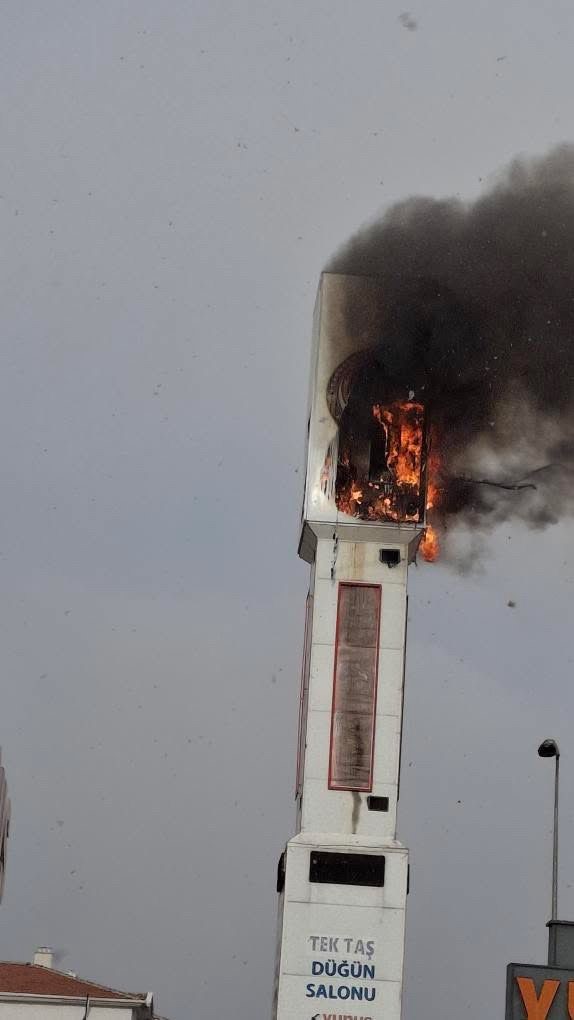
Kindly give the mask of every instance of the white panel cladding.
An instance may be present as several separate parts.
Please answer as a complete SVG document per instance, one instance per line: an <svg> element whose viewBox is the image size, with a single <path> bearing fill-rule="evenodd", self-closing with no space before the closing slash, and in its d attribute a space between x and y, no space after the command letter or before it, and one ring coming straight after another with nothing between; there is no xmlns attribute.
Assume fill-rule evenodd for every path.
<svg viewBox="0 0 574 1020"><path fill-rule="evenodd" d="M399 1020L401 1013L401 983L397 981L380 981L376 987L377 999L374 1003L362 1002L328 1001L304 998L299 995L299 978L284 974L281 979L281 990L280 1007L276 1016L281 1020L332 1020L334 1015L335 1020L393 1020Z"/></svg>
<svg viewBox="0 0 574 1020"><path fill-rule="evenodd" d="M309 710L331 712L332 707L334 667L335 657L335 646L334 642L327 644L313 643L311 650L309 689Z"/></svg>
<svg viewBox="0 0 574 1020"><path fill-rule="evenodd" d="M334 976L324 972L322 977L309 968L309 959L315 958L325 963L330 959L352 962L354 960L367 964L374 958L375 975L372 982L401 980L403 956L404 909L384 908L374 903L358 905L339 901L333 903L328 897L334 895L324 890L322 901L292 902L290 912L290 925L283 938L283 975L306 976L311 979L327 981ZM366 955L359 957L353 950L360 939L366 947L371 942L377 943L384 938L384 951L370 957ZM322 953L319 948L320 943L311 941L325 936L339 939L336 953L332 949L333 943ZM347 977L338 973L334 979L340 983ZM346 940L354 937L355 946L351 946Z"/></svg>
<svg viewBox="0 0 574 1020"><path fill-rule="evenodd" d="M376 709L377 715L394 716L400 721L402 713L404 673L404 651L402 647L398 649L382 647L379 650L379 685Z"/></svg>
<svg viewBox="0 0 574 1020"><path fill-rule="evenodd" d="M377 738L375 742L374 757L374 774L379 782L389 784L394 782L398 783L400 748L400 720L394 716L381 715L376 717L376 730Z"/></svg>
<svg viewBox="0 0 574 1020"><path fill-rule="evenodd" d="M401 983L397 981L379 981L375 987L377 995L376 1002L333 1001L336 992L345 983L327 980L326 988L329 989L330 997L328 1001L302 997L299 993L300 978L284 974L281 979L280 1003L277 1017L281 1020L334 1020L378 1020L400 1020ZM311 983L318 984L318 978L311 978Z"/></svg>
<svg viewBox="0 0 574 1020"><path fill-rule="evenodd" d="M406 613L406 585L402 586L386 583L383 588L383 602L381 616L380 648L400 649L404 654Z"/></svg>
<svg viewBox="0 0 574 1020"><path fill-rule="evenodd" d="M359 347L367 348L376 342L377 336L374 325L360 337L349 332L346 325L345 302L349 293L358 293L363 297L366 308L377 287L377 282L371 279L330 274L322 274L314 320L311 379L311 405L309 411L309 437L307 453L304 516L306 520L333 522L342 517L352 522L353 518L338 514L332 493L327 493L321 483L321 475L329 445L336 435L337 427L329 411L327 403L327 385L335 368Z"/></svg>
<svg viewBox="0 0 574 1020"><path fill-rule="evenodd" d="M407 570L407 548L398 544L393 547L401 551L401 563L392 569L379 561L380 543L339 541L336 545L332 539L320 539L317 545L314 588L314 607L311 636L309 687L303 790L300 818L301 830L327 831L379 835L383 838L394 836L396 821L396 801L399 767L404 668ZM341 582L376 584L381 587L381 606L372 782L372 795L389 797L389 810L385 812L368 811L364 793L328 790L329 764L339 586Z"/></svg>
<svg viewBox="0 0 574 1020"><path fill-rule="evenodd" d="M344 579L337 576L337 580L315 578L313 623L312 628L312 644L334 645L336 633L336 619L337 609L338 581Z"/></svg>
<svg viewBox="0 0 574 1020"><path fill-rule="evenodd" d="M326 835L314 833L296 836L287 846L285 900L291 902L336 902L355 906L382 907L404 910L407 884L408 851L395 841L391 840L384 846L374 838L351 837L346 841L341 840L333 841ZM385 857L385 878L383 887L335 885L309 882L309 854L316 849L340 852L374 853Z"/></svg>
<svg viewBox="0 0 574 1020"><path fill-rule="evenodd" d="M326 797L324 780L311 780L306 781L305 794L299 828L308 835L312 831L320 831L326 833L352 833L354 827L360 829L362 837L378 838L382 842L393 838L396 830L396 817L397 785L376 784L373 788L372 795L388 798L389 806L386 812L372 811L368 809L367 794L335 791L328 791Z"/></svg>
<svg viewBox="0 0 574 1020"><path fill-rule="evenodd" d="M305 779L321 779L327 789L329 760L329 751L331 720L331 711L309 711L307 723L307 745L305 764Z"/></svg>
<svg viewBox="0 0 574 1020"><path fill-rule="evenodd" d="M335 569L337 579L354 579L379 583L383 582L405 586L407 577L407 552L404 545L377 541L350 542L340 539L336 547ZM317 578L331 580L331 569L335 553L333 540L324 539L317 542L315 569ZM382 548L398 550L401 554L401 562L395 567L390 568L379 561L379 550Z"/></svg>
<svg viewBox="0 0 574 1020"><path fill-rule="evenodd" d="M323 842L319 834L311 838L297 837L288 844L286 855L286 873L277 1014L278 1020L297 1020L334 1015L369 1018L373 1020L399 1020L404 950L405 905L408 859L407 851L394 842L384 847L371 840L350 839L346 844L341 839ZM385 857L385 874L383 887L315 883L309 881L310 854L314 850L345 853L373 854Z"/></svg>

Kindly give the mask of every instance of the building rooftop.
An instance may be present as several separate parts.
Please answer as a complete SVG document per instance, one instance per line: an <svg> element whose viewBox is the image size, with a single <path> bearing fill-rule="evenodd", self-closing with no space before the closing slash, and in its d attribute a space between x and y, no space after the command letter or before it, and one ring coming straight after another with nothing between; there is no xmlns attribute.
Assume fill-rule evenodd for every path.
<svg viewBox="0 0 574 1020"><path fill-rule="evenodd" d="M36 964L0 961L0 995L6 993L13 994L67 997L89 997L104 999L130 1000L141 999L144 1003L146 994L131 994L106 987L45 966Z"/></svg>

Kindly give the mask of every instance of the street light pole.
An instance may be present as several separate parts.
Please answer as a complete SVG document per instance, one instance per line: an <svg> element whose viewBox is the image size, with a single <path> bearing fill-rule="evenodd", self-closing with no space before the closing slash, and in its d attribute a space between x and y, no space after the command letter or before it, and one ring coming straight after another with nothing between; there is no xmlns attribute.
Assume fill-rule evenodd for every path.
<svg viewBox="0 0 574 1020"><path fill-rule="evenodd" d="M550 924L549 949L548 965L554 965L556 952L552 923L558 920L558 839L559 817L559 770L560 752L557 742L553 739L547 739L538 747L538 756L545 758L555 757L554 807L553 828L552 884L552 900Z"/></svg>
<svg viewBox="0 0 574 1020"><path fill-rule="evenodd" d="M552 892L552 909L551 920L558 920L558 837L559 817L558 813L559 795L559 770L560 754L558 750L555 756L555 780L554 803L553 844Z"/></svg>

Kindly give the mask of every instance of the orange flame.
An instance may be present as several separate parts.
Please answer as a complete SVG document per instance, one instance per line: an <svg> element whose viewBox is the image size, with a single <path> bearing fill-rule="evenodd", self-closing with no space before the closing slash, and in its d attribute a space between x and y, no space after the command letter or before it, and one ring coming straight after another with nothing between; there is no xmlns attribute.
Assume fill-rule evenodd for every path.
<svg viewBox="0 0 574 1020"><path fill-rule="evenodd" d="M394 473L398 486L413 486L419 491L423 436L422 422L423 406L415 403L400 403L386 410L379 404L373 405L373 416L382 424L389 441L390 450L387 462L389 469Z"/></svg>
<svg viewBox="0 0 574 1020"><path fill-rule="evenodd" d="M417 402L396 402L386 407L378 403L372 406L372 414L381 429L374 428L374 433L359 440L353 435L341 438L338 455L336 490L336 501L338 510L363 520L380 521L388 520L418 522L421 518L420 498L423 449L424 407Z"/></svg>
<svg viewBox="0 0 574 1020"><path fill-rule="evenodd" d="M427 470L427 490L426 511L435 511L439 507L441 491L437 481L440 465L438 453L433 449L428 459ZM440 542L439 535L435 527L429 522L423 535L419 548L422 556L428 562L433 562L438 559L440 552Z"/></svg>
<svg viewBox="0 0 574 1020"><path fill-rule="evenodd" d="M342 435L339 448L335 489L338 510L362 520L424 523L420 502L424 451L424 406L414 401L396 402L386 406L379 403L372 405L372 416L381 428L366 436ZM424 559L431 562L438 558L440 550L438 531L432 519L441 505L440 460L434 448L429 453L426 466L427 495L425 509L430 512L431 519L423 535L419 548Z"/></svg>
<svg viewBox="0 0 574 1020"><path fill-rule="evenodd" d="M440 543L438 534L434 527L429 524L426 528L419 546L420 552L426 562L435 562L440 553Z"/></svg>

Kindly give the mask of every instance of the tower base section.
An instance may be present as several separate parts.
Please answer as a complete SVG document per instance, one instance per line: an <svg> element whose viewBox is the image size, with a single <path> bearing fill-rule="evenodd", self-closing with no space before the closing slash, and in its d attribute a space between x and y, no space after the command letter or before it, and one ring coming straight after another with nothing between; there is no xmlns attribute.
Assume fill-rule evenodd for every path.
<svg viewBox="0 0 574 1020"><path fill-rule="evenodd" d="M400 1020L408 866L408 850L396 841L385 843L360 837L307 833L294 837L288 844L280 864L278 882L280 895L278 940L273 1020Z"/></svg>

